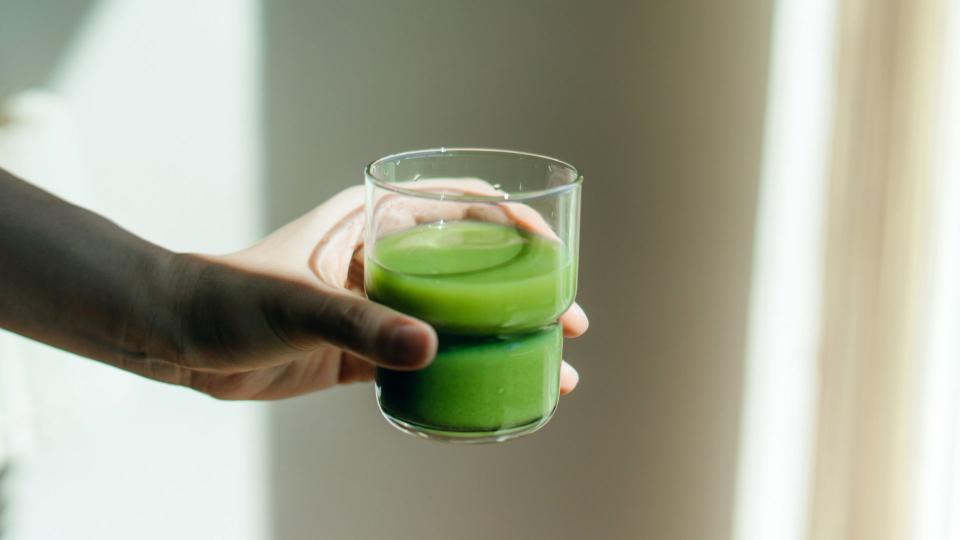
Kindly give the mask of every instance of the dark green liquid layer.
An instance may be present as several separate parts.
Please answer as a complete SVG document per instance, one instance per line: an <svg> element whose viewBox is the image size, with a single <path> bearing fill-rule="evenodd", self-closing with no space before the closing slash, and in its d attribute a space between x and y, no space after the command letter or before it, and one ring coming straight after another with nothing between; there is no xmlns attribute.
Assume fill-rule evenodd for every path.
<svg viewBox="0 0 960 540"><path fill-rule="evenodd" d="M549 415L557 402L562 336L559 326L555 325L545 330L501 339L459 339L444 335L436 360L423 371L405 372L380 369L377 376L381 405L386 413L405 422L448 431L495 431L533 423Z"/></svg>

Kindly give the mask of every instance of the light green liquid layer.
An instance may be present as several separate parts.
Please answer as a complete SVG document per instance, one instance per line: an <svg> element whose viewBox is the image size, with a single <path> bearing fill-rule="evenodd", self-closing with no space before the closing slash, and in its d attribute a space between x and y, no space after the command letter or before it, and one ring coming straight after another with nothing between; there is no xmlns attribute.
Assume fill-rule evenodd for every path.
<svg viewBox="0 0 960 540"><path fill-rule="evenodd" d="M436 360L428 368L411 373L378 369L377 383L381 407L390 416L414 425L454 432L492 432L532 424L549 416L557 403L563 334L556 320L572 301L575 285L570 257L559 242L523 231L490 223L464 221L451 223L422 225L379 239L367 263L366 291L374 300L427 321L437 327L441 341Z"/></svg>
<svg viewBox="0 0 960 540"><path fill-rule="evenodd" d="M559 242L512 228L489 223L464 221L451 223L422 225L377 240L372 260L367 260L366 293L374 300L429 322L441 331L460 334L492 334L532 330L554 322L572 302L575 284L569 255Z"/></svg>

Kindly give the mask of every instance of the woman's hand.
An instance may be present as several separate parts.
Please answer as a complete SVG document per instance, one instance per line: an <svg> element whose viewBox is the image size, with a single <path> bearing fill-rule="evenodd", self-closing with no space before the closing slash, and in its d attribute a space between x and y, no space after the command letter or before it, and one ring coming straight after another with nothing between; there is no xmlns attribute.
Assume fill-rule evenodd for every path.
<svg viewBox="0 0 960 540"><path fill-rule="evenodd" d="M363 226L363 190L359 187L348 189L249 249L226 256L179 255L145 241L93 212L71 205L0 169L0 328L157 380L187 386L222 399L280 399L326 388L342 383L371 380L376 365L397 369L418 369L430 364L436 352L437 336L429 325L363 298L363 260L359 251ZM478 207L416 203L420 206L401 206L394 227L443 219L463 218L514 221L517 225L550 234L541 217L527 207L511 203ZM586 331L586 316L575 304L562 318L566 335L573 337ZM561 392L569 392L577 383L577 373L565 363L561 375ZM488 192L492 187L477 180L472 189Z"/></svg>
<svg viewBox="0 0 960 540"><path fill-rule="evenodd" d="M307 214L285 226L251 248L227 256L211 257L180 255L176 264L177 288L185 299L176 361L157 360L132 361L122 367L156 379L187 386L221 399L280 399L320 390L339 384L372 380L377 365L394 369L418 369L430 364L436 351L437 336L429 325L370 301L363 297L363 188L358 186L345 190ZM587 330L587 318L576 304L561 317L566 336L574 338ZM561 393L568 393L577 385L577 372L565 362L561 372ZM409 219L419 222L431 218L427 209L409 208Z"/></svg>

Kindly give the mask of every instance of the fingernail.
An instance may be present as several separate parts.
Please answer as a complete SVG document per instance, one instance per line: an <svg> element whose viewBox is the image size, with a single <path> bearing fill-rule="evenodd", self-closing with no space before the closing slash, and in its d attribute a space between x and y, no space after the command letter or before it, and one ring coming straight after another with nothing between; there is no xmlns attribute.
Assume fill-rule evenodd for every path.
<svg viewBox="0 0 960 540"><path fill-rule="evenodd" d="M389 356L398 364L413 367L420 367L432 360L436 346L432 333L425 331L421 324L409 322L401 322L391 333L389 341Z"/></svg>
<svg viewBox="0 0 960 540"><path fill-rule="evenodd" d="M589 326L589 320L585 312L579 304L575 303L570 307L577 315L583 319L585 327Z"/></svg>
<svg viewBox="0 0 960 540"><path fill-rule="evenodd" d="M575 368L564 361L561 368L561 386L560 388L561 394L568 394L576 387L579 381L579 374Z"/></svg>

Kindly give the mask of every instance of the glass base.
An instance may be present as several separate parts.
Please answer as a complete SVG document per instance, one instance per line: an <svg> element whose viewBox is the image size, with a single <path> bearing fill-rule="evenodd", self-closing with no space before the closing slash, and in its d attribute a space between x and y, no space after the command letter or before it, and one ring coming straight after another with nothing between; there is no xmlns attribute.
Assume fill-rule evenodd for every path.
<svg viewBox="0 0 960 540"><path fill-rule="evenodd" d="M441 442L461 444L484 444L504 442L534 433L548 423L556 411L555 406L549 414L528 424L495 431L483 431L477 432L444 430L408 422L395 418L380 408L380 412L389 423L402 432L423 439Z"/></svg>

